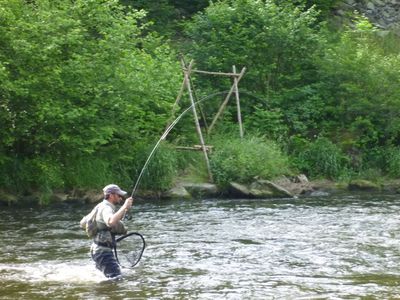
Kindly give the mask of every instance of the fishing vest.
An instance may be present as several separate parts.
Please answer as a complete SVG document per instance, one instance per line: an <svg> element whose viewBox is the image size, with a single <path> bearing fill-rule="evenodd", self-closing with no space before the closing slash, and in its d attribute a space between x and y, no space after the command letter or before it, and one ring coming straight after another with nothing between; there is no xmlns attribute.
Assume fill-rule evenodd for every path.
<svg viewBox="0 0 400 300"><path fill-rule="evenodd" d="M106 223L114 214L116 212L116 208L113 204L106 200L104 200L97 206L96 223L98 229L97 233L93 238L93 242L98 246L102 247L113 248L115 241L115 235L127 234L127 230L123 223L120 220L115 226L111 227L107 226Z"/></svg>

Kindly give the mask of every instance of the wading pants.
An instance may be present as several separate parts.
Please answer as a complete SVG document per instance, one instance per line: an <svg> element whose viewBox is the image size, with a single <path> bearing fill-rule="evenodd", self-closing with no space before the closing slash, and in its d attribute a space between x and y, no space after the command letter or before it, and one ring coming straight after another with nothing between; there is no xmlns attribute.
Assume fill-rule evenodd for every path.
<svg viewBox="0 0 400 300"><path fill-rule="evenodd" d="M112 251L107 251L105 252L95 253L91 253L92 258L95 262L96 264L96 268L103 272L106 277L108 278L112 278L121 275L121 270L116 260Z"/></svg>

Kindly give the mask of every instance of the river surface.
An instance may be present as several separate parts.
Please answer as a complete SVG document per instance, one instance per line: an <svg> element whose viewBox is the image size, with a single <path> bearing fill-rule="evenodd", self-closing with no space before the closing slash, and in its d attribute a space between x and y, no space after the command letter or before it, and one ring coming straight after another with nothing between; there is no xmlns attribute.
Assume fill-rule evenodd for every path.
<svg viewBox="0 0 400 300"><path fill-rule="evenodd" d="M147 247L138 266L132 269L124 269L124 280L115 282L107 282L91 261L88 252L90 242L77 224L82 216L90 211L91 206L66 204L43 208L14 208L2 207L0 213L0 299L245 299L400 299L400 195L348 195L331 197L275 200L218 200L212 199L197 201L139 202L135 203L132 220L127 222L128 227L143 234L147 243Z"/></svg>

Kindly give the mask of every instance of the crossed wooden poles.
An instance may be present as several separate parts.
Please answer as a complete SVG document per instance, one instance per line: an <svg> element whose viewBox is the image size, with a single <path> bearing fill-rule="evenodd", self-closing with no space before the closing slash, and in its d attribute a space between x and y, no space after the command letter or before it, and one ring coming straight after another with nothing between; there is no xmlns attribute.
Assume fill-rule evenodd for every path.
<svg viewBox="0 0 400 300"><path fill-rule="evenodd" d="M179 147L180 149L189 150L200 150L203 152L208 172L209 181L213 183L213 178L208 157L207 151L210 151L212 147L205 145L203 136L200 125L192 89L192 84L190 79L191 73L198 73L210 75L224 76L233 77L233 83L229 91L212 121L210 125L207 129L207 133L209 134L225 108L229 100L233 93L235 94L240 137L243 138L243 134L244 136L241 114L238 84L245 72L246 68L242 68L241 72L237 74L235 65L232 68L232 73L214 72L205 71L193 69L193 60L187 65L183 60L181 61L184 78L179 92L173 107L173 113L183 95L185 88L188 92L195 123L196 129L200 142L200 146L190 147ZM202 113L201 108L200 111Z"/></svg>

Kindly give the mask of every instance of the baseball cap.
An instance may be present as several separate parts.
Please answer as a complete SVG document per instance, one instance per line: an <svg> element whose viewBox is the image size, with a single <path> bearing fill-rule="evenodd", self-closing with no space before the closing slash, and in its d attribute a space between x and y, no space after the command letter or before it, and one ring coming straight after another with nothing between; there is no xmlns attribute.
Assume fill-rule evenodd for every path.
<svg viewBox="0 0 400 300"><path fill-rule="evenodd" d="M126 196L127 194L127 192L122 190L118 185L114 184L109 184L103 188L104 195L115 194L117 194L121 196Z"/></svg>

